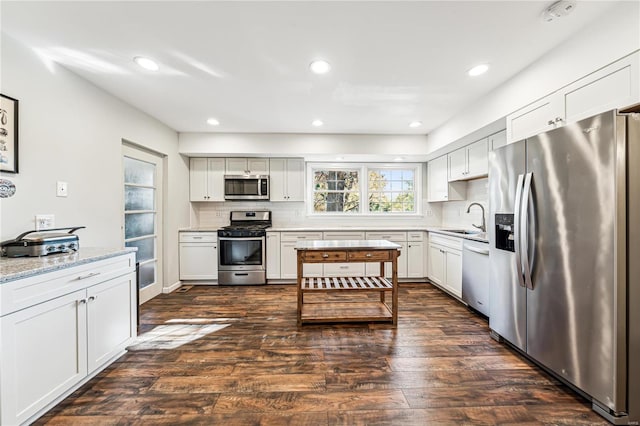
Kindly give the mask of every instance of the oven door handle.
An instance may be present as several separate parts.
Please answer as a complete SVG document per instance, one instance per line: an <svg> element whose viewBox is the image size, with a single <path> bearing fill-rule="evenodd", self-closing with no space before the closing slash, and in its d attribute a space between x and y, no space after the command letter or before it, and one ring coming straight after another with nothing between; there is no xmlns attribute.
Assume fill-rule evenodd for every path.
<svg viewBox="0 0 640 426"><path fill-rule="evenodd" d="M264 241L266 237L262 236L260 237L218 237L219 242L220 241L244 241L259 240Z"/></svg>

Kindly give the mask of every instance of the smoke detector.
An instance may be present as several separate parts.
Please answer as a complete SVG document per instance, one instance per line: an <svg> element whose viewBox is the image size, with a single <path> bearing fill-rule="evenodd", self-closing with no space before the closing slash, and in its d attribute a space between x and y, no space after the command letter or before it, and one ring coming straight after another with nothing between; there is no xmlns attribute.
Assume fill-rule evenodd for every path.
<svg viewBox="0 0 640 426"><path fill-rule="evenodd" d="M558 19L566 16L570 14L576 7L576 0L561 0L554 3L547 8L543 13L542 17L545 22L551 22Z"/></svg>

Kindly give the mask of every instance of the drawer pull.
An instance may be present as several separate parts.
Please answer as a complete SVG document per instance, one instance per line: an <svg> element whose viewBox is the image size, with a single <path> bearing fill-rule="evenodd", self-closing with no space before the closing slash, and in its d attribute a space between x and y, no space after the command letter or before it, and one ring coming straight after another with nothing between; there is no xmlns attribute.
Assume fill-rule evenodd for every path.
<svg viewBox="0 0 640 426"><path fill-rule="evenodd" d="M299 236L298 239L306 239L306 236Z"/></svg>
<svg viewBox="0 0 640 426"><path fill-rule="evenodd" d="M366 256L368 258L372 257L372 254L371 253L367 253Z"/></svg>
<svg viewBox="0 0 640 426"><path fill-rule="evenodd" d="M340 266L340 269L347 269L350 267L346 266Z"/></svg>
<svg viewBox="0 0 640 426"><path fill-rule="evenodd" d="M191 238L196 239L201 239L204 237L198 236L194 236Z"/></svg>
<svg viewBox="0 0 640 426"><path fill-rule="evenodd" d="M323 254L322 255L323 258L328 258L329 256L329 254L325 253Z"/></svg>
<svg viewBox="0 0 640 426"><path fill-rule="evenodd" d="M101 273L99 272L93 272L86 275L82 275L77 277L76 280L82 280L99 275Z"/></svg>

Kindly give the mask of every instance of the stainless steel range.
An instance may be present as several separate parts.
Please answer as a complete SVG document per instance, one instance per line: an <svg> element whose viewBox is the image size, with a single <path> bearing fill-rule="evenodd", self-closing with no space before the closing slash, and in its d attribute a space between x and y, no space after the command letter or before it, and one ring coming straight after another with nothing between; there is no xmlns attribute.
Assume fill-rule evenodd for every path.
<svg viewBox="0 0 640 426"><path fill-rule="evenodd" d="M232 211L230 217L231 225L218 230L218 285L247 285L266 284L266 229L272 225L271 216L271 211Z"/></svg>

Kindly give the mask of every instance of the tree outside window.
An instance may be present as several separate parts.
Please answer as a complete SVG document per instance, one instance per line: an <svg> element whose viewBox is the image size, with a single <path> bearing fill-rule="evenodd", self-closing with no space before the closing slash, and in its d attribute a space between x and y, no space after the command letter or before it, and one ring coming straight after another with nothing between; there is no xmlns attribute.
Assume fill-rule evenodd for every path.
<svg viewBox="0 0 640 426"><path fill-rule="evenodd" d="M369 212L374 213L415 213L415 172L411 169L368 169L368 203Z"/></svg>
<svg viewBox="0 0 640 426"><path fill-rule="evenodd" d="M323 212L358 213L360 210L360 199L359 174L358 170L316 170L313 171L313 180L314 212L318 213Z"/></svg>

